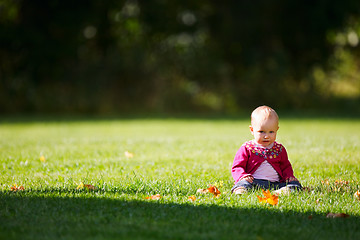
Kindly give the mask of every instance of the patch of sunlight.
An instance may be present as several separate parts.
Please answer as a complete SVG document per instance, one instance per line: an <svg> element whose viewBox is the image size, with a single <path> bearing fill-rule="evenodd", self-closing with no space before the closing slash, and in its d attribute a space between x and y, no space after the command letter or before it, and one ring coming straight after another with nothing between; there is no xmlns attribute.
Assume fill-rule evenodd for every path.
<svg viewBox="0 0 360 240"><path fill-rule="evenodd" d="M342 97L348 97L353 98L360 97L360 89L358 85L357 87L354 83L346 81L338 81L336 82L332 82L331 87L330 85L330 90L335 96Z"/></svg>

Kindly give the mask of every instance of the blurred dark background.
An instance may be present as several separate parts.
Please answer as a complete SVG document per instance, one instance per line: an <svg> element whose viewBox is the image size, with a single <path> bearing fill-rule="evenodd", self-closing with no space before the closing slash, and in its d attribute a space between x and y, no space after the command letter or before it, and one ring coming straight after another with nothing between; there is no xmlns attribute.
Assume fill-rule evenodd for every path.
<svg viewBox="0 0 360 240"><path fill-rule="evenodd" d="M360 0L331 1L319 0L256 0L252 1L184 0L130 0L124 1L104 0L0 0L0 113L87 113L96 114L119 113L213 113L233 114L265 103L277 109L292 110L300 109L360 111L360 49L359 45L360 25Z"/></svg>

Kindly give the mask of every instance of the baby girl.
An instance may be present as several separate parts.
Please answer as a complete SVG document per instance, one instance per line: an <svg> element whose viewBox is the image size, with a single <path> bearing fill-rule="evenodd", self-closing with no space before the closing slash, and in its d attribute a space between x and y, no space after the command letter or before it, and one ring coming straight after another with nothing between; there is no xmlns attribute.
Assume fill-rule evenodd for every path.
<svg viewBox="0 0 360 240"><path fill-rule="evenodd" d="M277 113L271 108L267 106L260 106L253 111L251 115L251 122L250 129L251 133L254 137L254 139L244 143L236 153L231 171L235 184L232 189L232 192L236 194L242 194L255 187L266 189L276 189L278 194L296 189L302 189L301 185L294 175L292 167L289 161L285 147L281 144L276 142L276 137L279 126L278 127L279 119Z"/></svg>

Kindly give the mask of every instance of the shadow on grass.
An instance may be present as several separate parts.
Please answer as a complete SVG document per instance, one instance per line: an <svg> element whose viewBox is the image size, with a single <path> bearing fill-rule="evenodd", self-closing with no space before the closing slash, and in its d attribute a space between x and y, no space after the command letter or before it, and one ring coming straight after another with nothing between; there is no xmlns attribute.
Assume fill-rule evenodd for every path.
<svg viewBox="0 0 360 240"><path fill-rule="evenodd" d="M18 193L0 192L0 239L288 239L360 239L360 217L329 219L316 213L282 212L277 208L270 207L246 208L233 208L214 205L206 205L196 206L191 203L181 204L167 203L162 201L138 200L131 201L105 198L100 195L86 196L66 196L58 195L50 197L38 196L30 196L26 193Z"/></svg>

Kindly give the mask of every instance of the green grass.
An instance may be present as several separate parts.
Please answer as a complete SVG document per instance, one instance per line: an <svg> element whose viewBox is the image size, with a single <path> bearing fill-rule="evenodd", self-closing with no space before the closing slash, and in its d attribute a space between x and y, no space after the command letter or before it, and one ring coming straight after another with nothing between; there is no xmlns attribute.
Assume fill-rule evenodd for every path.
<svg viewBox="0 0 360 240"><path fill-rule="evenodd" d="M3 120L0 125L0 239L222 239L360 239L360 201L352 196L360 187L360 121L356 119L288 119L281 119L278 141L285 145L297 177L308 190L281 197L278 205L272 206L259 203L257 197L262 192L254 191L242 196L235 196L229 193L233 183L230 170L234 155L241 144L251 138L248 128L248 119L208 119L159 119L36 121L19 121ZM196 189L205 188L210 184L216 184L222 193L218 199L209 194L203 195L196 194ZM75 190L80 182L97 186L97 191ZM349 218L325 218L328 212L350 214ZM26 189L18 192L10 191L13 184L21 185ZM144 199L155 194L161 194L162 198L158 201ZM134 158L125 158L124 151L134 152ZM341 179L350 183L341 185L334 182ZM197 199L193 202L187 199L194 194ZM46 157L46 162L39 161L42 155ZM326 178L330 184L322 183Z"/></svg>

